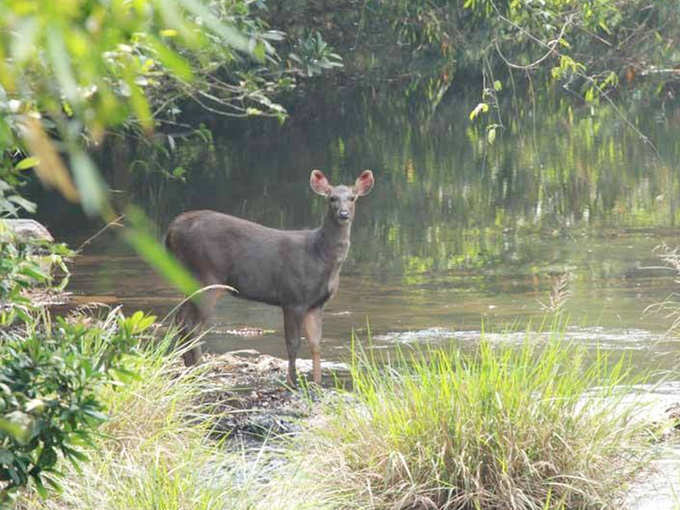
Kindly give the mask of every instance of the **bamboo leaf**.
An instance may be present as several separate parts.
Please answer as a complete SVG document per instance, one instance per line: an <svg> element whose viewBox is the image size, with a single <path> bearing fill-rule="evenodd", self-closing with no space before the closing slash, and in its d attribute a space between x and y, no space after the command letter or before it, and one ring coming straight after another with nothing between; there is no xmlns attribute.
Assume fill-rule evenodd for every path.
<svg viewBox="0 0 680 510"><path fill-rule="evenodd" d="M124 234L125 238L148 264L186 295L192 294L199 288L198 284L186 269L170 254L164 248L149 232L148 223L142 211L132 206L128 209L127 216L132 224L132 228L128 228Z"/></svg>

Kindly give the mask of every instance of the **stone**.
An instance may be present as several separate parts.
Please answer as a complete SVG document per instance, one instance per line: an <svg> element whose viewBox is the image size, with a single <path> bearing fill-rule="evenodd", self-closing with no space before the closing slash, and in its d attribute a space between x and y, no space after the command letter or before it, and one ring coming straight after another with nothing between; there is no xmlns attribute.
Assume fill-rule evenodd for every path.
<svg viewBox="0 0 680 510"><path fill-rule="evenodd" d="M2 221L9 231L13 233L16 238L19 242L40 241L54 242L54 238L44 225L34 220L30 219L4 219ZM7 240L7 234L0 226L0 240Z"/></svg>

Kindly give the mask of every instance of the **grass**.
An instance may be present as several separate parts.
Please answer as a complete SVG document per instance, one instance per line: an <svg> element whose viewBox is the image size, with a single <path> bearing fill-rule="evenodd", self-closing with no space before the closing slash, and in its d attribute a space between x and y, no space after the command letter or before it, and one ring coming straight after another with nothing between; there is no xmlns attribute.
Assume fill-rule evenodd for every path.
<svg viewBox="0 0 680 510"><path fill-rule="evenodd" d="M211 424L216 412L201 396L216 389L204 378L206 367L187 369L161 344L130 358L130 367L141 376L104 391L103 397L111 416L81 472L67 466L62 477L63 493L43 500L29 493L18 506L22 510L110 509L161 510L278 510L512 508L598 508L610 505L644 460L644 423L631 419L638 410L621 389L632 383L625 360L613 362L601 354L590 360L583 350L556 337L546 343L494 347L484 340L473 354L463 354L453 348L398 353L386 363L365 352L356 352L352 369L354 391L327 396L321 412L294 439L265 443L259 450L247 451L211 439Z"/></svg>
<svg viewBox="0 0 680 510"><path fill-rule="evenodd" d="M343 501L341 508L402 509L490 509L600 508L612 503L644 461L643 450L647 442L644 423L631 419L640 409L628 398L624 404L622 386L633 383L624 360L613 362L602 353L589 360L584 349L564 342L557 336L539 346L528 339L523 345L494 347L484 340L474 354L465 355L454 349L433 349L412 353L399 352L386 366L366 353L358 353L352 372L355 399L337 403L324 420L301 438L301 464L314 485L330 488L335 498Z"/></svg>
<svg viewBox="0 0 680 510"><path fill-rule="evenodd" d="M178 353L167 354L167 342L147 347L140 355L129 356L127 368L139 375L116 386L104 388L101 397L111 419L102 426L94 449L89 452L90 461L81 465L79 470L67 464L60 482L64 491L44 500L30 494L22 498L19 507L23 509L118 509L155 510L228 508L224 504L231 496L224 489L229 470L223 468L229 459L219 443L209 439L211 420L214 416L209 403L200 404L202 393L211 390L201 376L206 370L205 366L186 370L178 359Z"/></svg>

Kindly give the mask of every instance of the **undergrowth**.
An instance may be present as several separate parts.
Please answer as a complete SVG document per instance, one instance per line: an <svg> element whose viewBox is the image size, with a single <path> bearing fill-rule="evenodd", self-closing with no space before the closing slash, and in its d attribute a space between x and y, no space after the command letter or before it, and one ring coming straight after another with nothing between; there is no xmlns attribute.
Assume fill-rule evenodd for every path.
<svg viewBox="0 0 680 510"><path fill-rule="evenodd" d="M209 366L183 367L176 352L168 353L167 346L155 344L128 358L129 370L139 375L117 386L104 388L101 397L110 417L101 430L89 462L76 469L68 468L60 479L63 493L44 499L29 494L20 505L21 510L53 509L237 510L442 509L547 509L600 508L614 505L627 483L648 458L648 436L638 403L630 399L630 385L635 383L625 359L612 360L602 352L594 356L557 336L539 343L529 336L522 346L494 346L484 339L473 353L463 353L453 347L404 351L379 359L373 350L354 352L352 369L353 391L326 394L321 409L293 439L270 438L254 451L216 440L211 426L218 412L203 396L216 390L205 376Z"/></svg>
<svg viewBox="0 0 680 510"><path fill-rule="evenodd" d="M213 404L201 398L202 393L215 390L201 377L207 369L207 365L186 369L179 358L180 353L170 351L171 336L147 346L127 358L126 368L131 375L117 385L102 388L99 397L110 418L99 429L99 434L88 454L90 461L77 467L67 465L59 480L62 490L44 499L27 492L18 507L22 509L106 509L165 510L230 508L225 502L231 497L225 490L228 485L224 483L230 472L226 467L229 459L219 442L209 438L212 421L216 415L211 408Z"/></svg>

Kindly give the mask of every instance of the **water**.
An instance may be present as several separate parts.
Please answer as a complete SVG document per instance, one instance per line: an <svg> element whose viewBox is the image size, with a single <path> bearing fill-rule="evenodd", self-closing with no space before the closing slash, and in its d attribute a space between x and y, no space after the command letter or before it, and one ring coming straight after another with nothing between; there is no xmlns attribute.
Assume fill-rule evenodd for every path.
<svg viewBox="0 0 680 510"><path fill-rule="evenodd" d="M307 187L310 169L321 168L334 183L351 183L363 168L372 168L377 179L373 193L359 200L350 254L342 273L340 293L326 308L324 324L324 357L341 360L346 357L352 329L363 339L369 324L377 344L389 345L405 336L470 343L470 336L459 337L458 332L521 330L544 320L552 289L560 279L566 283L563 309L583 339L615 351L633 351L640 368L674 369L678 351L674 338L664 335L672 321L661 314L645 313L647 307L664 300L677 289L673 272L663 268L654 248L662 243L675 247L680 233L676 203L680 182L676 169L680 147L678 116L641 115L643 128L660 148L658 157L610 111L593 118L589 112L569 109L539 119L520 111L492 146L485 142L484 129L466 121L473 104L457 98L429 120L417 123L403 111L386 112L358 99L337 110L321 110L315 119L218 136L175 138L172 152L167 138L160 138L157 148L132 144L109 147L99 157L120 199L141 203L161 233L174 215L191 208L213 208L279 228L314 227L325 211L324 201ZM151 270L114 234L106 234L89 243L74 264L71 286L76 302L122 303L129 310L140 308L164 316L181 297ZM207 338L211 350L222 351L246 347L285 356L280 309L227 297L218 306L212 332ZM61 238L76 246L101 226L89 224L52 196L42 197L42 220ZM249 338L224 333L238 327L257 327L274 332ZM179 168L190 171L186 183L160 177Z"/></svg>

